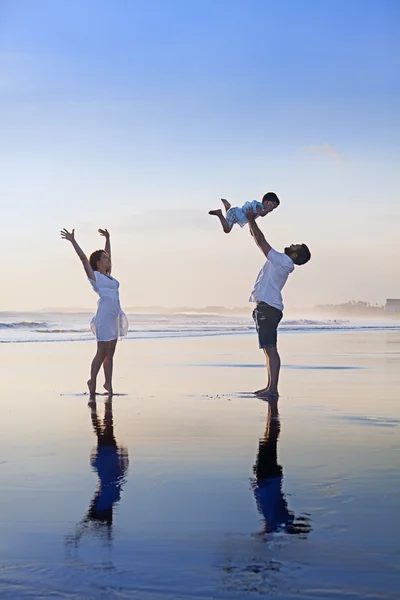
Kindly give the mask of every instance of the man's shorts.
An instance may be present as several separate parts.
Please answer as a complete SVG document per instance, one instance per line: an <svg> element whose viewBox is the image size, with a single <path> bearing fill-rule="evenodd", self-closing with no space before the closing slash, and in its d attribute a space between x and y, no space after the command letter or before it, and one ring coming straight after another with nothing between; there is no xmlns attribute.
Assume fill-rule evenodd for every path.
<svg viewBox="0 0 400 600"><path fill-rule="evenodd" d="M260 349L275 348L277 345L277 332L278 326L283 316L283 312L263 302L259 302L253 312L253 318L255 322L258 335Z"/></svg>

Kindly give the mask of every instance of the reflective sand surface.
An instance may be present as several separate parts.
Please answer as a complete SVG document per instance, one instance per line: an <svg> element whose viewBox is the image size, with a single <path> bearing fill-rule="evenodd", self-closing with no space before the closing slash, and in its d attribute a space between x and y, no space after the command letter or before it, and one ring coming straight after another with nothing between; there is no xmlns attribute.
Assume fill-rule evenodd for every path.
<svg viewBox="0 0 400 600"><path fill-rule="evenodd" d="M283 366L279 411L248 393L264 384L262 357L253 336L229 336L216 338L130 341L121 343L117 351L114 390L122 394L109 403L102 397L90 407L84 389L93 343L18 344L18 348L1 347L2 400L2 433L0 443L0 574L1 598L165 599L258 598L396 598L399 587L399 543L395 533L398 527L399 465L400 333L388 331L281 335Z"/></svg>

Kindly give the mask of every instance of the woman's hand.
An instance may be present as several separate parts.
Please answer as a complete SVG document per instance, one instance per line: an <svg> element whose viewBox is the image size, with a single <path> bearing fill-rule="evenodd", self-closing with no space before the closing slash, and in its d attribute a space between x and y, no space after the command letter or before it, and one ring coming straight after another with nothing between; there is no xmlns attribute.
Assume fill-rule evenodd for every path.
<svg viewBox="0 0 400 600"><path fill-rule="evenodd" d="M99 228L98 231L100 235L105 237L107 241L110 237L110 234L107 229L103 229Z"/></svg>
<svg viewBox="0 0 400 600"><path fill-rule="evenodd" d="M74 233L75 233L75 228L70 232L64 228L60 233L62 238L71 242L75 251L82 263L85 271L88 278L95 282L96 282L96 278L92 268L87 257L76 241Z"/></svg>
<svg viewBox="0 0 400 600"><path fill-rule="evenodd" d="M71 243L75 241L75 237L74 235L75 229L72 230L72 232L68 232L69 231L64 228L61 232L60 231L62 239L64 239L71 242Z"/></svg>

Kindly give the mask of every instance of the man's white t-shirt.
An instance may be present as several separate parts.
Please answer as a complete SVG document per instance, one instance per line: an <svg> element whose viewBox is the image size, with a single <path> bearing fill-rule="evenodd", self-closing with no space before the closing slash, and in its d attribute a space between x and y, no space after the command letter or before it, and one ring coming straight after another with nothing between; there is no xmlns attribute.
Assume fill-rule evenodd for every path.
<svg viewBox="0 0 400 600"><path fill-rule="evenodd" d="M294 264L291 258L284 253L280 253L273 249L268 252L267 260L259 273L249 300L251 302L263 302L279 310L283 311L283 304L281 291L285 284L289 275L294 269Z"/></svg>

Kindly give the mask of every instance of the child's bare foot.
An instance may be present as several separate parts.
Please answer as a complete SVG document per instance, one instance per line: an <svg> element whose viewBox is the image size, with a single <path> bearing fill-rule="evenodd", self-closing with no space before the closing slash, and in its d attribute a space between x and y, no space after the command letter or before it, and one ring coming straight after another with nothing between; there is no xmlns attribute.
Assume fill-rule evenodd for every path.
<svg viewBox="0 0 400 600"><path fill-rule="evenodd" d="M88 387L90 396L90 398L95 400L96 396L96 393L94 385L93 385L91 380L89 379L87 382Z"/></svg>
<svg viewBox="0 0 400 600"><path fill-rule="evenodd" d="M218 210L212 210L207 214L213 215L218 217L221 223L223 230L226 234L230 232L232 227L228 222L225 217L224 217L221 209L216 209Z"/></svg>
<svg viewBox="0 0 400 600"><path fill-rule="evenodd" d="M231 204L225 199L221 199L221 201L223 204L226 211L226 212L231 208Z"/></svg>
<svg viewBox="0 0 400 600"><path fill-rule="evenodd" d="M103 386L106 391L107 391L109 395L113 395L113 390L112 385L113 384L105 382Z"/></svg>

